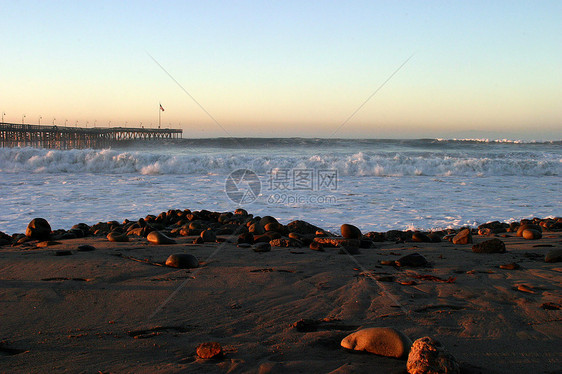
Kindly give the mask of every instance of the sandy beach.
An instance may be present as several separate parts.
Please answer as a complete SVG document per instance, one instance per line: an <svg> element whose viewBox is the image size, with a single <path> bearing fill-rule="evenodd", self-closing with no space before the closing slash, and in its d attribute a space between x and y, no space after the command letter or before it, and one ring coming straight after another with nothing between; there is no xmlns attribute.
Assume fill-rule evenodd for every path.
<svg viewBox="0 0 562 374"><path fill-rule="evenodd" d="M544 230L540 239L528 240L511 232L481 235L473 228L473 244L454 244L446 239L440 242L415 242L411 238L370 242L375 236L363 236L360 250L324 246L323 251L311 250L309 246L273 247L268 252L256 252L253 244L238 245L238 235L217 234L217 241L194 244L195 232L173 233L169 224L162 232L174 237L175 244L152 244L144 236L128 235L129 242L110 242L104 232L81 238L45 241L29 238L20 244L0 246L0 299L1 303L0 372L11 373L322 373L406 373L406 360L346 350L339 344L345 336L367 327L394 327L413 341L427 335L441 342L460 364L462 373L562 373L561 262L545 262L546 253L562 249L562 232ZM198 268L182 269L163 265L170 254L192 254L201 262ZM471 246L496 237L505 243L506 253L474 253ZM195 349L204 342L219 342L224 355L211 359L199 358ZM430 263L423 267L399 266L395 261L415 252L421 255ZM277 229L288 242L286 221Z"/></svg>

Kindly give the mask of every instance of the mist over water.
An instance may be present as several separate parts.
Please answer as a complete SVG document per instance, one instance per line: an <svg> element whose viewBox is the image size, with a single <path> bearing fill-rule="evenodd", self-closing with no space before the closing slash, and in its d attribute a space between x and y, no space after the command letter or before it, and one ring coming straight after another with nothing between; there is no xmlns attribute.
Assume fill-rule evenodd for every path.
<svg viewBox="0 0 562 374"><path fill-rule="evenodd" d="M424 139L412 140L284 139L220 138L216 139L183 139L161 143L134 143L114 149L61 151L29 148L0 148L0 230L9 233L24 231L27 224L33 217L44 217L56 228L69 228L78 221L93 224L99 221L133 219L171 209L201 209L231 211L240 206L257 215L273 215L285 223L295 219L303 219L331 230L337 230L342 223L354 223L364 231L413 228L426 229L478 224L490 220L506 221L535 216L543 217L561 215L560 193L562 164L562 142L534 142ZM236 169L247 169L255 172L261 183L260 195L250 205L232 202L225 193L225 179ZM338 186L320 186L320 173L336 173ZM311 181L304 190L295 184L296 171L308 173ZM280 174L286 177L285 189L274 188Z"/></svg>

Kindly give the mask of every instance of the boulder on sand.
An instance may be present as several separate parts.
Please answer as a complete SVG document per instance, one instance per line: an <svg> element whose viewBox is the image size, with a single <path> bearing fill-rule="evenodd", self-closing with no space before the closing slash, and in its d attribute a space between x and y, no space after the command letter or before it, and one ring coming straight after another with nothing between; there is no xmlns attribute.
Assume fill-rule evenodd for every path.
<svg viewBox="0 0 562 374"><path fill-rule="evenodd" d="M341 342L342 347L350 350L363 351L387 357L401 358L405 358L408 354L411 344L411 340L401 332L391 327L376 327L372 328L368 328L357 331L345 337Z"/></svg>

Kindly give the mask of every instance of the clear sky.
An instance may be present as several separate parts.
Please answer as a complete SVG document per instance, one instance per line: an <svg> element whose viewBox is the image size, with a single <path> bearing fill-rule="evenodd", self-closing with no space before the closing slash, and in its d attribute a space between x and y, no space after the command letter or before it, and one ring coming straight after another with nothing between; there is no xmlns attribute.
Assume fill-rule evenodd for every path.
<svg viewBox="0 0 562 374"><path fill-rule="evenodd" d="M123 125L148 127L158 124L158 102L163 103L162 125L183 128L185 137L246 136L356 137L360 138L473 137L521 139L562 139L562 1L126 1L0 1L0 107L6 122L35 123L49 124L91 126ZM338 131L334 132L394 73L391 79ZM192 100L169 75L188 91L216 122ZM395 71L413 55L401 69Z"/></svg>

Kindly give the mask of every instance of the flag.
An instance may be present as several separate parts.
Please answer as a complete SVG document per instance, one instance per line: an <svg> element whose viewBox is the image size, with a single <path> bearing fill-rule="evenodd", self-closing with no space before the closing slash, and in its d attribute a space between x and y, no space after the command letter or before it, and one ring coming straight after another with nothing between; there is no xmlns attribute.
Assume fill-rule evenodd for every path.
<svg viewBox="0 0 562 374"><path fill-rule="evenodd" d="M160 103L159 107L160 105L160 110L163 111L164 111L164 109Z"/></svg>

